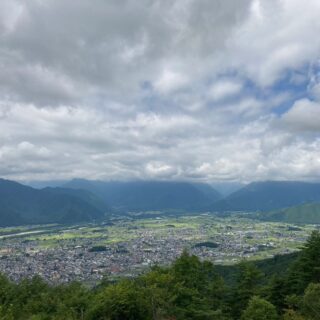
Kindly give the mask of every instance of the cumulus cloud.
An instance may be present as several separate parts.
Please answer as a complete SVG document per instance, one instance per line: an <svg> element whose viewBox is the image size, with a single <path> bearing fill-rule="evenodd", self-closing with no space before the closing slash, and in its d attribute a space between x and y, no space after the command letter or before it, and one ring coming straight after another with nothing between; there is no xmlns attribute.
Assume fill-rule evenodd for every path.
<svg viewBox="0 0 320 320"><path fill-rule="evenodd" d="M213 84L209 90L209 98L215 101L223 100L225 98L229 98L240 93L242 86L243 86L241 82L237 82L233 80L223 80Z"/></svg>
<svg viewBox="0 0 320 320"><path fill-rule="evenodd" d="M248 18L231 37L228 42L228 46L231 51L230 60L235 67L243 70L249 77L262 86L269 86L286 75L285 71L294 70L299 70L303 65L313 63L319 58L320 44L317 35L320 26L320 22L318 18L318 13L320 9L320 3L316 0L309 1L307 5L299 0L273 0L269 1L257 0L252 0L250 7L250 13Z"/></svg>
<svg viewBox="0 0 320 320"><path fill-rule="evenodd" d="M95 179L161 179L215 181L248 181L273 178L319 180L319 63L320 41L317 33L320 27L318 16L320 5L318 0L310 0L307 5L298 0L217 0L178 0L174 1L160 0L87 1L55 0L40 1L2 0L0 7L0 176L22 180L66 179L76 177Z"/></svg>
<svg viewBox="0 0 320 320"><path fill-rule="evenodd" d="M224 45L224 37L228 35L246 15L248 0L238 1L236 5L231 0L214 2L206 0L200 2L179 0L172 5L172 1L107 1L96 0L92 1L81 0L75 5L74 1L51 0L44 2L33 0L26 2L17 0L12 2L5 1L1 9L8 22L4 23L1 45L2 57L2 75L0 82L3 92L20 100L44 104L53 104L61 101L70 103L71 98L77 99L101 93L122 98L132 97L144 82L150 82L161 91L168 92L177 87L177 81L181 86L188 77L198 75L205 66L197 63L200 59L207 59ZM44 82L39 83L39 76L43 72ZM41 83L42 89L36 91ZM35 73L30 72L34 67Z"/></svg>
<svg viewBox="0 0 320 320"><path fill-rule="evenodd" d="M293 129L305 131L313 131L320 132L320 102L312 101L306 99L302 99L295 102L288 112L283 115L283 121Z"/></svg>

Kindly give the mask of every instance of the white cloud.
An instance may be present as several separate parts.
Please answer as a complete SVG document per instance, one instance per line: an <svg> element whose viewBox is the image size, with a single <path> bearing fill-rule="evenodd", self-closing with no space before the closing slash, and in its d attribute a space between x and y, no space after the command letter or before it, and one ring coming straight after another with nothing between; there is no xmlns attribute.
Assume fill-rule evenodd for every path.
<svg viewBox="0 0 320 320"><path fill-rule="evenodd" d="M161 93L166 93L164 94L170 93L175 90L182 88L186 85L188 84L188 79L186 75L180 74L167 69L164 69L159 78L154 82L154 86L156 90L157 90Z"/></svg>
<svg viewBox="0 0 320 320"><path fill-rule="evenodd" d="M147 163L146 167L146 171L149 176L153 178L167 178L171 179L177 172L177 170L171 166L164 163L158 162L150 162L152 163Z"/></svg>
<svg viewBox="0 0 320 320"><path fill-rule="evenodd" d="M19 19L23 13L23 5L17 1L13 0L3 0L2 2L0 14L0 35L3 34L7 34L14 31L15 28L19 20Z"/></svg>
<svg viewBox="0 0 320 320"><path fill-rule="evenodd" d="M170 1L164 0L87 1L55 0L39 1L5 0L0 3L0 175L14 179L62 179L76 177L111 179L192 179L205 181L230 180L249 181L263 179L319 179L319 63L320 41L318 36L320 1L310 0L307 4L298 0L241 0L237 1L185 0ZM297 100L285 114L279 116L295 99ZM278 80L285 82L277 87Z"/></svg>
<svg viewBox="0 0 320 320"><path fill-rule="evenodd" d="M209 90L208 95L210 100L216 101L223 100L223 99L231 97L240 93L242 89L242 83L238 81L239 82L232 80L221 80L221 81L214 83Z"/></svg>
<svg viewBox="0 0 320 320"><path fill-rule="evenodd" d="M304 65L315 61L319 58L320 44L318 33L320 26L318 15L320 8L320 2L316 0L310 0L307 5L299 0L274 0L266 1L256 0L252 2L250 16L246 21L228 41L228 45L230 56L227 60L231 62L235 68L242 70L250 78L262 86L269 86L283 77L283 73L291 69L296 70L300 68Z"/></svg>
<svg viewBox="0 0 320 320"><path fill-rule="evenodd" d="M308 131L313 131L320 132L320 102L311 101L307 99L303 99L295 102L293 106L282 116L283 121L293 129L295 130Z"/></svg>

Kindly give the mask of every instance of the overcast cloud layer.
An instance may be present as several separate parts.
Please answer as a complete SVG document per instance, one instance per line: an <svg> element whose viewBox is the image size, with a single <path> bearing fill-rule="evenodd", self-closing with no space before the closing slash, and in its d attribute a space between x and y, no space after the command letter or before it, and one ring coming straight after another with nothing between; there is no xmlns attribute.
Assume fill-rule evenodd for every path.
<svg viewBox="0 0 320 320"><path fill-rule="evenodd" d="M0 0L0 176L8 179L27 180L58 180L79 177L93 179L150 179L247 182L257 180L278 179L320 181L320 0L278 0L76 0Z"/></svg>

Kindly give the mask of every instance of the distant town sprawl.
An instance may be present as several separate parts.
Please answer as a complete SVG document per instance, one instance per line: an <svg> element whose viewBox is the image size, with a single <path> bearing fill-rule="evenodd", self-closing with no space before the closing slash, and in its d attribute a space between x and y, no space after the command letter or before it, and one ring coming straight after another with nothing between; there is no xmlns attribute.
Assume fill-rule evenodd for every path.
<svg viewBox="0 0 320 320"><path fill-rule="evenodd" d="M178 257L185 248L202 259L210 260L216 264L233 264L242 259L261 259L271 257L277 254L285 254L297 250L316 226L312 225L297 225L269 222L261 222L245 218L219 218L207 215L195 215L179 217L158 217L146 219L133 219L123 218L105 224L66 226L50 226L6 228L0 229L0 272L7 274L12 280L17 281L25 277L39 275L51 283L62 283L78 280L92 285L106 276L112 279L118 276L134 276L142 272L152 265L167 265Z"/></svg>

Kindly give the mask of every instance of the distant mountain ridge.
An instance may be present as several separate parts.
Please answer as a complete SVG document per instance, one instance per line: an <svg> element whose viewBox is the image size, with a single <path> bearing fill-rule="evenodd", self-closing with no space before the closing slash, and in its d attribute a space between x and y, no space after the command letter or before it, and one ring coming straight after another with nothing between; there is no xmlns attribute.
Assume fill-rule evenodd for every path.
<svg viewBox="0 0 320 320"><path fill-rule="evenodd" d="M147 181L138 181L126 182L112 181L108 182L98 181L92 181L81 179L75 179L63 185L64 188L81 189L87 190L97 195L111 206L125 210L159 210L170 209L193 210L200 209L214 201L221 199L221 195L217 191L207 184L198 183L194 184L186 182Z"/></svg>
<svg viewBox="0 0 320 320"><path fill-rule="evenodd" d="M8 180L0 179L0 226L4 226L28 224L59 223L71 223L89 221L96 219L101 219L108 208L104 203L98 200L96 196L86 191L80 191L58 188L47 188L39 190Z"/></svg>
<svg viewBox="0 0 320 320"><path fill-rule="evenodd" d="M266 181L264 182L253 182L223 199L214 203L210 207L211 210L215 211L267 211L289 207L309 202L315 202L320 201L320 183L314 183L290 181Z"/></svg>
<svg viewBox="0 0 320 320"><path fill-rule="evenodd" d="M296 208L291 207L313 203L320 203L320 183L277 181L255 182L248 185L224 198L213 188L209 184L184 182L152 181L133 181L129 182L111 181L107 182L78 179L71 180L60 187L48 187L41 189L36 189L8 180L0 179L0 226L24 224L59 223L71 223L83 221L90 221L103 218L105 213L115 209L119 212L135 211L164 210L171 209L175 210L204 212L205 211L233 211L266 212L266 216L261 215L265 219L276 219L280 221L313 223L318 223L318 207L309 205Z"/></svg>
<svg viewBox="0 0 320 320"><path fill-rule="evenodd" d="M316 224L320 224L320 201L315 203L308 203L288 208L277 210L270 212L265 213L260 216L263 220L274 221L284 222L291 223Z"/></svg>

